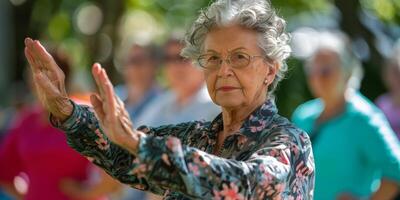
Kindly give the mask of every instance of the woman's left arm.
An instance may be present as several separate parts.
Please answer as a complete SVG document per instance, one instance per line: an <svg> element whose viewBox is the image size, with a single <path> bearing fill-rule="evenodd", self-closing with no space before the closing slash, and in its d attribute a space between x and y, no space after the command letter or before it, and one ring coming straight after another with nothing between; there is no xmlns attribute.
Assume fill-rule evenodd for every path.
<svg viewBox="0 0 400 200"><path fill-rule="evenodd" d="M179 139L173 137L163 138L158 138L149 136L141 138L140 144L138 150L136 162L142 164L146 170L141 173L150 183L172 191L177 191L193 198L204 198L231 197L231 199L248 199L256 197L262 199L269 197L274 197L282 193L285 189L288 180L290 180L289 175L301 174L305 177L313 173L313 169L305 156L302 163L291 163L293 156L290 150L291 143L287 141L287 134L274 133L274 139L251 155L251 157L245 161L240 161L218 157L188 146L182 145ZM303 194L304 191L300 182L298 185L293 187L295 195L306 197L311 194Z"/></svg>

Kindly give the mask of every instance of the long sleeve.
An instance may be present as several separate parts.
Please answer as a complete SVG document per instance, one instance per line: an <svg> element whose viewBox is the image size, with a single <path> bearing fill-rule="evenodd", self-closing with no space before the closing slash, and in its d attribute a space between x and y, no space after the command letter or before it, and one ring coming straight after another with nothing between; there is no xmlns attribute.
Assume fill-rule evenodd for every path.
<svg viewBox="0 0 400 200"><path fill-rule="evenodd" d="M307 169L309 155L303 156L304 159L299 158L299 150L304 151L298 146L295 155L291 153L296 146L291 135L281 129L269 133L268 141L258 147L244 160L227 159L213 155L192 147L185 145L186 136L201 129L196 122L152 128L143 127L139 128L150 135L141 138L137 155L133 155L122 148L110 142L99 127L97 120L90 108L75 105L72 116L63 124L53 120L54 125L66 131L69 145L102 168L112 176L120 181L138 189L149 190L160 195L167 190L192 199L220 199L224 197L228 199L262 199L280 196L286 191L297 196L308 196L302 187L303 181L293 177L302 177L305 181L312 172L312 167ZM288 191L289 186L294 191ZM288 185L289 181L294 184ZM298 174L293 173L298 170Z"/></svg>
<svg viewBox="0 0 400 200"><path fill-rule="evenodd" d="M272 197L281 193L285 187L285 183L291 170L290 159L291 154L288 146L282 141L277 141L258 150L246 161L240 161L222 158L212 155L191 147L181 145L180 140L174 137L163 138L147 137L141 140L139 150L137 162L144 164L148 169L144 176L150 183L159 185L167 189L181 192L192 198L217 198L246 199L254 197L262 199L266 197Z"/></svg>
<svg viewBox="0 0 400 200"><path fill-rule="evenodd" d="M74 103L74 107L72 115L64 122L61 122L51 116L50 119L51 123L56 127L62 130L66 133L68 145L84 156L96 165L100 167L113 177L123 183L128 184L132 187L143 190L150 190L155 193L160 194L164 193L164 191L154 187L151 187L146 180L139 176L131 175L131 172L140 168L140 165L133 162L136 158L135 156L131 154L126 150L115 144L110 141L103 132L99 125L99 123L91 107L78 105Z"/></svg>
<svg viewBox="0 0 400 200"><path fill-rule="evenodd" d="M104 169L109 174L123 183L128 184L133 187L138 189L151 191L158 194L162 194L165 192L156 185L149 185L149 182L140 175L135 175L134 172L143 170L143 165L133 161L137 160L135 155L130 154L128 151L113 143L106 137L99 125L99 123L91 107L78 105L74 103L74 107L72 115L63 123L52 117L50 117L51 124L56 127L62 130L67 134L67 144L98 166ZM179 126L162 126L157 129L159 131L153 131L153 129L145 130L147 134L154 136L165 136L169 134L179 137L178 133L184 132L187 128L187 124L184 123ZM142 126L142 129L146 129L147 127Z"/></svg>

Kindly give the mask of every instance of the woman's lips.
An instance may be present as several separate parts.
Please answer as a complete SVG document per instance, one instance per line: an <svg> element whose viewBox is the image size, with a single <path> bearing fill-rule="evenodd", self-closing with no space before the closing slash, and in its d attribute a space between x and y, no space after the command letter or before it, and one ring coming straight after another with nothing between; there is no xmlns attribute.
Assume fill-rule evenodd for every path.
<svg viewBox="0 0 400 200"><path fill-rule="evenodd" d="M220 91L227 92L234 90L239 89L241 88L230 86L221 86L223 87L220 87L216 90Z"/></svg>

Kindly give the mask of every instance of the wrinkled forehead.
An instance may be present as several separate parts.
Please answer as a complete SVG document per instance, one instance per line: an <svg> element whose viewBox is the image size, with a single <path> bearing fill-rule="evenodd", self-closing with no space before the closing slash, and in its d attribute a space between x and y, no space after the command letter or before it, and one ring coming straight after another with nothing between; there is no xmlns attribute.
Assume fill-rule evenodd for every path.
<svg viewBox="0 0 400 200"><path fill-rule="evenodd" d="M204 47L203 51L206 52L210 50L223 54L227 53L238 48L246 49L247 51L256 53L260 51L258 43L259 39L259 35L256 31L237 25L228 25L230 26L216 27L212 28L206 35L204 43Z"/></svg>

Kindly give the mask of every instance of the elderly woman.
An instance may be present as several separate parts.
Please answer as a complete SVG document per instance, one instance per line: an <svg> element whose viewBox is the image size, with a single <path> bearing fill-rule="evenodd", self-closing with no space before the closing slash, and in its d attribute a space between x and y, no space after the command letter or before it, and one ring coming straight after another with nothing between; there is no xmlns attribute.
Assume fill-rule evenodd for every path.
<svg viewBox="0 0 400 200"><path fill-rule="evenodd" d="M318 99L309 101L298 107L293 115L293 122L308 132L313 143L316 169L315 200L338 199L375 199L379 200L390 199L396 194L398 185L400 181L400 147L394 134L383 115L370 101L356 90L361 80L361 65L353 55L347 44L346 37L339 33L320 32L322 40L309 60L306 70L311 91ZM382 178L381 188L374 194Z"/></svg>
<svg viewBox="0 0 400 200"><path fill-rule="evenodd" d="M68 99L64 89L62 72L38 41L27 38L25 52L34 74L37 87L40 91L40 98L42 102L52 114L51 119L52 123L66 132L69 144L75 149L120 181L133 187L159 194L164 194L166 199L312 199L314 183L314 166L311 145L307 134L294 126L286 119L278 115L272 98L274 89L286 70L285 60L289 55L288 36L284 31L286 22L277 16L269 3L263 0L241 0L233 1L221 0L214 3L197 19L188 35L183 55L196 61L203 69L209 94L214 102L221 107L222 113L211 122L198 121L152 128L144 126L134 130L122 103L114 95L113 88L104 70L98 64L94 64L92 72L101 93L91 97L94 108L94 113L90 108L77 105Z"/></svg>

